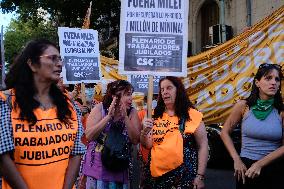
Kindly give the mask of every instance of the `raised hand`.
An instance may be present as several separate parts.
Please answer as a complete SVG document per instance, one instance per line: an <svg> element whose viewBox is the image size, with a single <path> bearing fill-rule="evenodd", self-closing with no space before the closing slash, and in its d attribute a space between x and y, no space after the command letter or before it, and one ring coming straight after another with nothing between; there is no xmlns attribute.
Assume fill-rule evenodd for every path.
<svg viewBox="0 0 284 189"><path fill-rule="evenodd" d="M90 108L89 110L88 106L84 105L82 105L81 110L83 115L84 115L90 112Z"/></svg>
<svg viewBox="0 0 284 189"><path fill-rule="evenodd" d="M119 108L121 117L123 118L127 118L127 108L125 104L121 102L120 103Z"/></svg>
<svg viewBox="0 0 284 189"><path fill-rule="evenodd" d="M115 112L115 109L117 101L117 97L113 97L113 99L108 109L108 116L113 117Z"/></svg>
<svg viewBox="0 0 284 189"><path fill-rule="evenodd" d="M76 99L80 92L80 88L79 84L76 84L74 87L73 91L69 93L72 100L73 98L73 100Z"/></svg>

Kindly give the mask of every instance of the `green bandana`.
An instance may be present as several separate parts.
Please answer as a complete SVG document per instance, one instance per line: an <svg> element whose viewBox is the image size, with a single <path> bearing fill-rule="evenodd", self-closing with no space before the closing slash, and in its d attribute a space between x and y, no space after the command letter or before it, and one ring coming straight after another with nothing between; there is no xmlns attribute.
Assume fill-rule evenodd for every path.
<svg viewBox="0 0 284 189"><path fill-rule="evenodd" d="M260 120L265 120L269 114L270 114L274 107L273 108L274 101L273 97L272 99L266 100L264 100L258 99L256 105L252 106L252 111L255 117Z"/></svg>

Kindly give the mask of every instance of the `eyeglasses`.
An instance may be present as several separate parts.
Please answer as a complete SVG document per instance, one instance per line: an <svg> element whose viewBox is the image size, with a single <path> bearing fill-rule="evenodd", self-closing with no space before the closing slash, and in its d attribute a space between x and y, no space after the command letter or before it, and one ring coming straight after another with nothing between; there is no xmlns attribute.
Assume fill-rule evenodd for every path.
<svg viewBox="0 0 284 189"><path fill-rule="evenodd" d="M62 62L63 60L61 56L55 55L43 55L38 57L41 57L39 58L46 57L53 61L54 62L59 63L57 62Z"/></svg>
<svg viewBox="0 0 284 189"><path fill-rule="evenodd" d="M281 65L276 64L264 63L260 65L259 68L259 69L266 68L275 68L279 70L281 70L282 66L281 68Z"/></svg>

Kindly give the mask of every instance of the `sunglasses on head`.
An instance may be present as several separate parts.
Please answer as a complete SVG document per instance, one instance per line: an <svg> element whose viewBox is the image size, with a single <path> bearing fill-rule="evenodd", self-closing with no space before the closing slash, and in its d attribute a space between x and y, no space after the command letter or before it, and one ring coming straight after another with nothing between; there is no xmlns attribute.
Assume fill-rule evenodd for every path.
<svg viewBox="0 0 284 189"><path fill-rule="evenodd" d="M281 70L281 66L277 64L264 63L260 65L259 68L259 69L266 68L275 68L279 70Z"/></svg>

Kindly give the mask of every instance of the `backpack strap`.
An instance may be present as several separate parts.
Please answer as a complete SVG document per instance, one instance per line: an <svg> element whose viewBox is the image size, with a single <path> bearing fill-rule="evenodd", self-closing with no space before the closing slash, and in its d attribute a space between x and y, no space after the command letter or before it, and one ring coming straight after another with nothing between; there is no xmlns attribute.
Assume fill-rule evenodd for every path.
<svg viewBox="0 0 284 189"><path fill-rule="evenodd" d="M101 113L103 119L106 115L106 112L104 108L103 103L102 104L101 109Z"/></svg>
<svg viewBox="0 0 284 189"><path fill-rule="evenodd" d="M184 133L185 127L185 119L183 116L180 120L179 130L181 133L182 135Z"/></svg>
<svg viewBox="0 0 284 189"><path fill-rule="evenodd" d="M105 131L105 128L104 128L99 135L96 140L97 142L98 143L103 145L104 143L103 137L104 138L103 136L107 134L103 131ZM101 111L102 119L106 116L106 112L102 103L101 104Z"/></svg>

